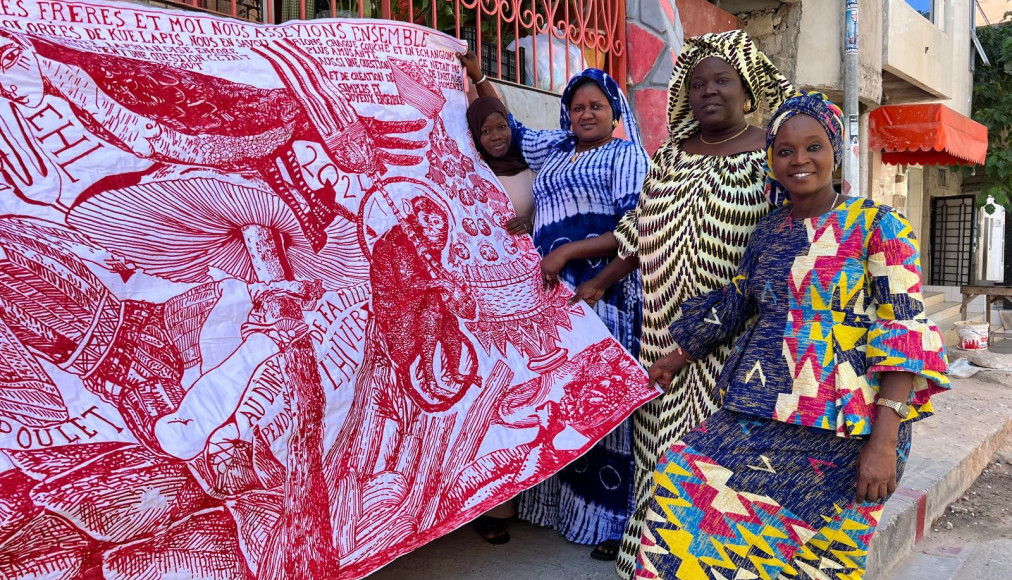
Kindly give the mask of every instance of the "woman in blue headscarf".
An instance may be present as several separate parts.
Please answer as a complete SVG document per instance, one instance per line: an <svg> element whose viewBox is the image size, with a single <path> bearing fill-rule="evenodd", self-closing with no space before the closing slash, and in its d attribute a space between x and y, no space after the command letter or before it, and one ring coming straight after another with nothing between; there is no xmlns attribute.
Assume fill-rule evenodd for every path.
<svg viewBox="0 0 1012 580"><path fill-rule="evenodd" d="M685 301L669 331L678 348L652 365L649 377L665 386L686 362L705 356L728 338L740 335L717 381L724 407L668 448L659 458L642 533L636 575L637 580L688 578L862 578L869 545L887 498L897 487L911 444L911 422L931 415L931 396L949 388L942 334L924 313L918 248L907 220L895 210L867 199L844 197L833 188L833 175L843 156L842 112L820 93L790 97L773 116L767 131L767 191L777 208L761 220L751 237L736 275L726 287Z"/></svg>
<svg viewBox="0 0 1012 580"><path fill-rule="evenodd" d="M561 96L560 130L531 130L511 117L511 128L526 162L537 174L533 188L535 207L533 242L543 257L542 272L546 289L563 281L572 288L594 277L616 253L614 241L595 245L596 238L613 230L624 214L635 208L649 165L649 157L641 145L639 131L624 95L612 76L592 67L574 76ZM572 542L598 545L592 556L599 559L614 560L630 508L632 471L631 428L624 424L589 452L554 477L518 498L518 516L534 523L552 527ZM634 356L638 356L641 319L641 283L636 274L613 286L593 308L613 334ZM472 52L460 57L480 96L496 96ZM625 138L618 138L613 134L620 124L624 125ZM566 244L579 240L587 240L582 244Z"/></svg>

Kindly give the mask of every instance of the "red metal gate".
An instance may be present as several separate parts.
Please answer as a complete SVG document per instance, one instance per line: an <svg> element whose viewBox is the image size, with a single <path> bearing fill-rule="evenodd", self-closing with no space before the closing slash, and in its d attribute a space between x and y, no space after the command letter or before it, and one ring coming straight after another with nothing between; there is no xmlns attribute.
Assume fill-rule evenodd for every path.
<svg viewBox="0 0 1012 580"><path fill-rule="evenodd" d="M480 56L487 75L493 78L560 93L564 80L577 72L576 67L593 66L606 70L625 88L625 0L159 0L150 3L218 14L255 22L279 24L289 20L310 20L318 18L378 18L412 22L431 27L467 41Z"/></svg>

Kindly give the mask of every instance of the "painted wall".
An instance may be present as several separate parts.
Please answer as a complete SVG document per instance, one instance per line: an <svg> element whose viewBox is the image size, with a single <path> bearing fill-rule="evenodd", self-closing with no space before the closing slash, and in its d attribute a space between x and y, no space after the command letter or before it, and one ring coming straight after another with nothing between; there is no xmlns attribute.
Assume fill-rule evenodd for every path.
<svg viewBox="0 0 1012 580"><path fill-rule="evenodd" d="M1012 21L1012 15L1006 16L1008 12L1012 11L1012 1L1008 0L979 0L978 4L983 12L983 15L978 11L976 23L979 26L987 25L987 23L994 24L1005 22Z"/></svg>

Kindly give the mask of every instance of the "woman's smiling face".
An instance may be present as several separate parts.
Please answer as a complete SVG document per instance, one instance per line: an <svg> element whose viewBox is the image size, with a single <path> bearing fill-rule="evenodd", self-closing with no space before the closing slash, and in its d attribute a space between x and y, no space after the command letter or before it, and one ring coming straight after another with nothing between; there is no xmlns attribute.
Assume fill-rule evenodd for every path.
<svg viewBox="0 0 1012 580"><path fill-rule="evenodd" d="M480 127L479 142L484 150L491 156L495 158L499 158L503 157L508 153L511 142L511 131L508 123L505 117L497 111L485 118Z"/></svg>
<svg viewBox="0 0 1012 580"><path fill-rule="evenodd" d="M787 190L794 200L820 194L833 193L832 182L835 167L833 147L828 135L822 125L813 117L803 114L798 114L784 122L774 141L772 155L773 172L776 178Z"/></svg>

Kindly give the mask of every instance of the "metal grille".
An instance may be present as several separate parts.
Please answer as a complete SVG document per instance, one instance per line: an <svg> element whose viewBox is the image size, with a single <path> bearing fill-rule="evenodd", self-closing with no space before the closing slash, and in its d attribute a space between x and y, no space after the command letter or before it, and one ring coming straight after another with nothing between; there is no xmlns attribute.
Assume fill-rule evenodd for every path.
<svg viewBox="0 0 1012 580"><path fill-rule="evenodd" d="M930 279L932 285L955 286L968 285L972 283L972 263L976 224L974 206L974 196L937 197L932 198L931 213L931 266Z"/></svg>
<svg viewBox="0 0 1012 580"><path fill-rule="evenodd" d="M626 80L626 0L504 0L492 2L485 0L141 0L148 4L207 12L257 22L278 24L291 20L340 17L349 18L379 18L411 22L431 27L466 41L481 58L484 71L489 77L553 92L561 92L565 85L553 72L564 72L560 79L567 79L577 72L572 66L591 66L604 69L624 88ZM518 46L523 41L532 41L528 50ZM508 48L514 41L518 45L513 49Z"/></svg>

